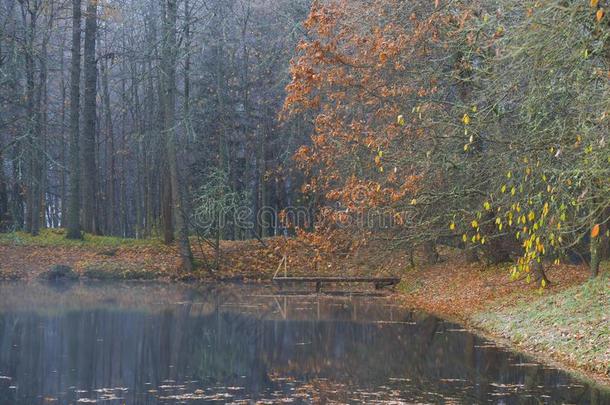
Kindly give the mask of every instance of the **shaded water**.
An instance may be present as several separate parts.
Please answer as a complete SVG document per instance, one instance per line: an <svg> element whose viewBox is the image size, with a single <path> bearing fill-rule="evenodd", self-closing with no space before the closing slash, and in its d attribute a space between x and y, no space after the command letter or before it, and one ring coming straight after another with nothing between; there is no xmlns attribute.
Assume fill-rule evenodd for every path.
<svg viewBox="0 0 610 405"><path fill-rule="evenodd" d="M277 296L272 289L221 285L195 289L172 285L112 283L87 285L79 284L62 288L40 285L0 284L0 404L136 404L279 403L323 403L336 401L343 403L577 403L610 404L610 394L574 379L557 370L539 365L520 355L501 349L455 325L427 315L403 310L386 297Z"/></svg>

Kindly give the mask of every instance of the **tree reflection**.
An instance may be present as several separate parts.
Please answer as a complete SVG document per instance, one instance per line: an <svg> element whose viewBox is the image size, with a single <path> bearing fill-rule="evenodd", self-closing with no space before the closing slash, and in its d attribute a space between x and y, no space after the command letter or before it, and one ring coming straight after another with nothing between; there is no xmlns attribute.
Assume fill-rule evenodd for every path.
<svg viewBox="0 0 610 405"><path fill-rule="evenodd" d="M292 396L296 400L368 401L374 398L440 402L452 400L471 402L490 400L511 403L528 403L535 397L547 402L604 403L610 401L608 393L593 389L556 370L532 363L526 358L500 349L452 324L431 316L399 310L385 299L316 297L282 297L252 294L238 289L212 289L199 293L186 289L173 291L172 299L160 304L150 303L136 307L122 303L121 298L100 300L104 304L62 308L66 297L50 300L45 308L21 310L5 306L0 313L0 389L0 404L43 404L45 398L56 398L61 403L73 402L80 398L106 399L106 403L115 403L142 404L173 403L187 398L204 403L210 398L275 398ZM148 302L155 291L140 287L131 292L142 295L142 302ZM88 294L87 287L79 286L80 294Z"/></svg>

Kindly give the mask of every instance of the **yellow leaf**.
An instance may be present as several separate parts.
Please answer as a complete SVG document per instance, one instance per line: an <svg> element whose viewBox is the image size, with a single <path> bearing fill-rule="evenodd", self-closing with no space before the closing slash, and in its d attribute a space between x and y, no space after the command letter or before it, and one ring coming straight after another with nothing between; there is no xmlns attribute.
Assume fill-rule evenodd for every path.
<svg viewBox="0 0 610 405"><path fill-rule="evenodd" d="M410 203L412 204L410 205L416 205L417 204L417 200L416 199L412 199Z"/></svg>
<svg viewBox="0 0 610 405"><path fill-rule="evenodd" d="M603 9L601 8L597 10L596 15L596 21L599 22L603 19L604 15L605 14Z"/></svg>
<svg viewBox="0 0 610 405"><path fill-rule="evenodd" d="M404 126L405 124L405 119L403 115L401 114L402 115L398 115L397 120L397 124L401 126Z"/></svg>
<svg viewBox="0 0 610 405"><path fill-rule="evenodd" d="M471 224L473 228L477 228L478 226L478 222L475 220L474 219L471 223Z"/></svg>
<svg viewBox="0 0 610 405"><path fill-rule="evenodd" d="M491 208L491 206L489 202L487 200L484 204L484 208L487 210L490 210Z"/></svg>
<svg viewBox="0 0 610 405"><path fill-rule="evenodd" d="M598 4L599 0L590 0L590 5L592 8L596 8Z"/></svg>
<svg viewBox="0 0 610 405"><path fill-rule="evenodd" d="M467 240L467 235L465 234L463 234L462 238L463 242L466 242Z"/></svg>
<svg viewBox="0 0 610 405"><path fill-rule="evenodd" d="M465 125L469 125L469 124L471 120L468 114L467 113L463 115L462 121L464 124Z"/></svg>
<svg viewBox="0 0 610 405"><path fill-rule="evenodd" d="M453 230L457 227L456 226L454 222L451 222L449 228L451 229L449 230Z"/></svg>

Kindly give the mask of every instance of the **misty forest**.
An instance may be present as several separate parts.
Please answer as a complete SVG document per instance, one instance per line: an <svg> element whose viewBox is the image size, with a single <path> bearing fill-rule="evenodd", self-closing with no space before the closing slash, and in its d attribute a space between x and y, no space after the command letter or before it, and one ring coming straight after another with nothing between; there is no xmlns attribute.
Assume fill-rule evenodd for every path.
<svg viewBox="0 0 610 405"><path fill-rule="evenodd" d="M14 405L85 402L119 404L226 403L488 403L519 403L535 397L539 403L610 403L610 25L610 0L0 0L0 403Z"/></svg>

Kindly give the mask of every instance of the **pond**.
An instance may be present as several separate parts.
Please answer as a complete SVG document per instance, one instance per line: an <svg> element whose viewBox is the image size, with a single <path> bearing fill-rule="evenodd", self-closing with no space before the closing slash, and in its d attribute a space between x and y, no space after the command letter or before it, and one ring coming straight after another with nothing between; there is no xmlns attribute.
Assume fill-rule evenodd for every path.
<svg viewBox="0 0 610 405"><path fill-rule="evenodd" d="M194 288L182 285L147 283L107 283L52 285L12 283L0 285L0 404L177 404L240 403L495 403L579 403L610 404L610 394L555 369L538 364L526 357L498 347L456 325L428 315L399 308L391 297L307 295L281 295L271 288L220 284Z"/></svg>

